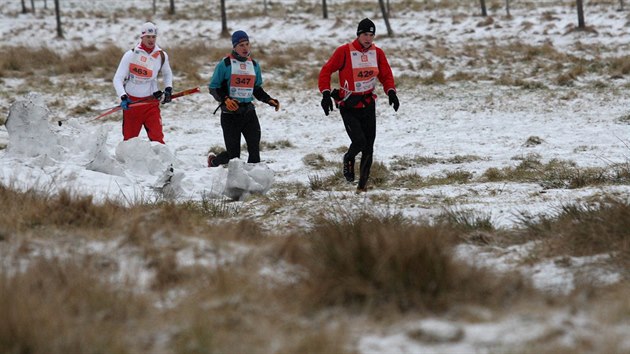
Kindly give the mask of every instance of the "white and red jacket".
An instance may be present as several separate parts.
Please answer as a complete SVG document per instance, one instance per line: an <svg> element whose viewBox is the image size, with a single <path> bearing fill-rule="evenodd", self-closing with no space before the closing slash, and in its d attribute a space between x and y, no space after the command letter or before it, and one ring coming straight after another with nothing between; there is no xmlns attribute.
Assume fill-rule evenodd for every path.
<svg viewBox="0 0 630 354"><path fill-rule="evenodd" d="M139 44L132 50L126 51L121 60L113 80L114 87L118 96L119 97L125 94L136 97L147 97L159 90L159 86L157 78L159 72L162 71L164 87L173 87L172 83L173 75L170 67L168 55L155 45L152 51L148 54ZM164 53L164 60L162 64L162 56L160 52Z"/></svg>
<svg viewBox="0 0 630 354"><path fill-rule="evenodd" d="M339 46L322 68L319 75L318 84L319 89L322 93L327 90L331 91L331 75L335 72L339 72L340 95L342 99L349 94L355 95L368 96L374 91L376 78L383 86L384 92L387 93L391 90L396 90L393 74L390 66L383 50L373 44L368 48L364 48L356 38L353 42ZM364 103L360 103L356 106L362 106Z"/></svg>

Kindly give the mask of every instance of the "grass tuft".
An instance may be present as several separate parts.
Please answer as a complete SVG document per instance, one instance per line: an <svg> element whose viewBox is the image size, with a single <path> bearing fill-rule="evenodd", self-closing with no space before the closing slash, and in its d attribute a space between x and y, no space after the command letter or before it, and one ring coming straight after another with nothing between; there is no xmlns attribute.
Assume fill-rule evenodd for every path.
<svg viewBox="0 0 630 354"><path fill-rule="evenodd" d="M513 294L513 288L528 288L520 277L514 277L500 285L494 282L492 276L481 271L459 263L452 256L453 248L459 236L454 227L415 225L410 223L397 214L379 215L362 212L354 214L338 215L320 220L313 230L303 235L295 235L287 240L284 251L288 261L293 261L305 268L308 275L304 283L306 299L316 306L346 306L373 309L392 307L402 311L413 309L436 311L444 310L461 302L489 302L488 293L507 301Z"/></svg>
<svg viewBox="0 0 630 354"><path fill-rule="evenodd" d="M542 253L548 256L567 254L575 256L585 256L603 254L608 254L622 264L627 264L630 254L630 206L626 201L610 198L606 198L597 202L565 205L560 208L555 215L543 215L536 218L525 215L521 215L521 221L525 228L526 234L531 237L544 240L545 249Z"/></svg>

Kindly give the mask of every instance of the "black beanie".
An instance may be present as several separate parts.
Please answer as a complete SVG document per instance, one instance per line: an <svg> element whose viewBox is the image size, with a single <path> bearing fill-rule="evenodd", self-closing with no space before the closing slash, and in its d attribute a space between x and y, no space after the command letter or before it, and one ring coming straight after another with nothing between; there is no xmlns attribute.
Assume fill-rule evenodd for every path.
<svg viewBox="0 0 630 354"><path fill-rule="evenodd" d="M361 20L358 26L357 32L357 36L358 36L362 33L369 32L375 34L375 25L370 19L366 18L362 20Z"/></svg>

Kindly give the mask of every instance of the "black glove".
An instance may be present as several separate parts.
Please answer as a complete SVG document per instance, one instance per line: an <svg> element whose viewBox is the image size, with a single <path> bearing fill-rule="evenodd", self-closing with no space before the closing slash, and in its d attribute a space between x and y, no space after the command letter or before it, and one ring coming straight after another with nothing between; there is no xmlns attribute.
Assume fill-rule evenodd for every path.
<svg viewBox="0 0 630 354"><path fill-rule="evenodd" d="M328 116L329 112L333 110L333 104L330 91L329 92L328 90L323 92L323 97L321 103L321 105L324 111L326 116Z"/></svg>
<svg viewBox="0 0 630 354"><path fill-rule="evenodd" d="M171 99L172 93L172 87L166 87L164 93L164 97L162 102L163 104L171 102L172 98Z"/></svg>
<svg viewBox="0 0 630 354"><path fill-rule="evenodd" d="M389 100L389 104L390 106L393 105L393 109L397 112L397 111L399 107L399 101L397 97L396 92L393 90L389 90L391 91L388 91Z"/></svg>
<svg viewBox="0 0 630 354"><path fill-rule="evenodd" d="M160 100L161 96L162 98L163 92L159 90L157 91L152 94L153 96L156 100Z"/></svg>
<svg viewBox="0 0 630 354"><path fill-rule="evenodd" d="M130 107L128 106L131 102L131 101L126 94L125 94L121 96L121 102L120 107L124 110L126 110Z"/></svg>

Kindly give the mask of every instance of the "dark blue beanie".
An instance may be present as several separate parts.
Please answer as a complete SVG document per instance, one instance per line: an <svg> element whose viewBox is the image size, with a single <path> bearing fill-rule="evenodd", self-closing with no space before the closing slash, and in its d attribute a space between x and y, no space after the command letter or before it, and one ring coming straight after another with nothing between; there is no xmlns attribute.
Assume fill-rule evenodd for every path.
<svg viewBox="0 0 630 354"><path fill-rule="evenodd" d="M233 47L235 47L241 42L245 41L249 41L249 39L247 33L241 30L237 30L239 31L235 31L232 35L232 43Z"/></svg>

